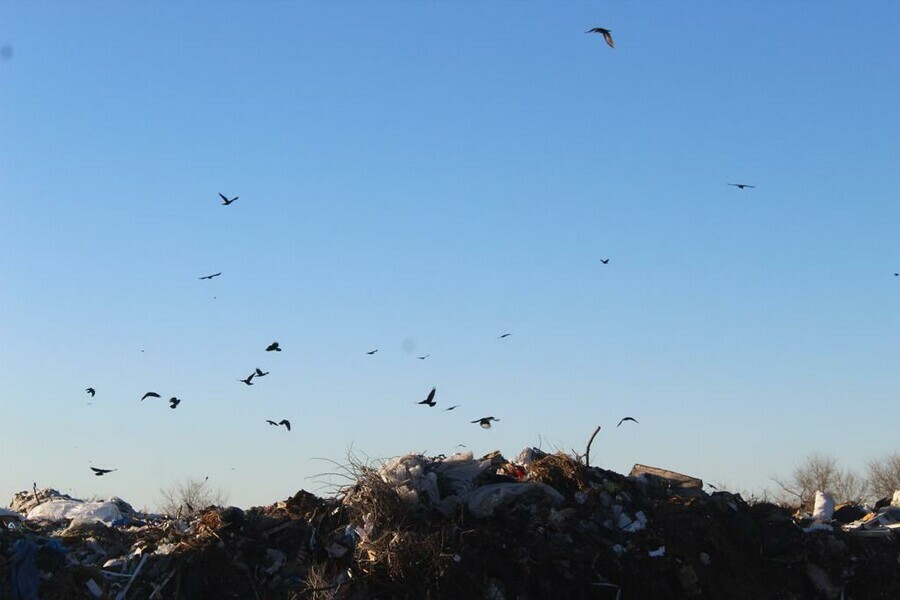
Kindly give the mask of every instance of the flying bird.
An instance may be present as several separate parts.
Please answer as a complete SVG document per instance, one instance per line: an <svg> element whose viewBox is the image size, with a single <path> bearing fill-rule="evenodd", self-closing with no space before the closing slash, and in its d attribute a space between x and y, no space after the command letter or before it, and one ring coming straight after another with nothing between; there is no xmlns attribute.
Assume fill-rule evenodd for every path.
<svg viewBox="0 0 900 600"><path fill-rule="evenodd" d="M279 343L276 341L270 344L266 349L267 352L275 351L280 352L281 350Z"/></svg>
<svg viewBox="0 0 900 600"><path fill-rule="evenodd" d="M512 335L511 333L504 333L497 338L499 339L503 339Z"/></svg>
<svg viewBox="0 0 900 600"><path fill-rule="evenodd" d="M176 397L173 397L169 399L170 407L171 409L175 409L181 402L181 400Z"/></svg>
<svg viewBox="0 0 900 600"><path fill-rule="evenodd" d="M900 273L894 273L894 275L895 277L900 276Z"/></svg>
<svg viewBox="0 0 900 600"><path fill-rule="evenodd" d="M615 48L615 44L613 39L611 35L611 31L605 28L596 27L584 32L587 33L598 33L602 34L605 41L611 48Z"/></svg>
<svg viewBox="0 0 900 600"><path fill-rule="evenodd" d="M427 355L418 356L417 358L420 360L424 360L430 357L430 354L425 354Z"/></svg>
<svg viewBox="0 0 900 600"><path fill-rule="evenodd" d="M434 397L436 393L436 387L433 387L426 398L422 401L418 402L417 404L427 405L430 407L434 407L436 404Z"/></svg>
<svg viewBox="0 0 900 600"><path fill-rule="evenodd" d="M604 259L600 259L600 262L605 265L610 263L610 259L608 258Z"/></svg>
<svg viewBox="0 0 900 600"><path fill-rule="evenodd" d="M377 347L376 349L366 352L366 354L371 355L373 355L378 352L378 351Z"/></svg>
<svg viewBox="0 0 900 600"><path fill-rule="evenodd" d="M159 394L155 392L146 392L141 399L141 401L149 397L157 398L161 398Z"/></svg>
<svg viewBox="0 0 900 600"><path fill-rule="evenodd" d="M99 468L91 467L90 468L94 473L97 476L101 476L103 475L118 470L116 469L103 469Z"/></svg>
<svg viewBox="0 0 900 600"><path fill-rule="evenodd" d="M232 199L229 200L226 196L220 193L219 192L219 196L222 198L223 204L225 206L229 205L238 199L238 196L236 196Z"/></svg>
<svg viewBox="0 0 900 600"><path fill-rule="evenodd" d="M284 425L289 432L291 428L290 422L286 419L284 419L279 422L275 422L271 420L266 420L267 423L273 426L277 426Z"/></svg>
<svg viewBox="0 0 900 600"><path fill-rule="evenodd" d="M94 388L90 387L85 389L86 393L87 393L93 397L95 396L96 392Z"/></svg>
<svg viewBox="0 0 900 600"><path fill-rule="evenodd" d="M255 371L254 373L253 373L245 379L238 379L238 381L242 382L249 386L253 385L252 380L256 375Z"/></svg>
<svg viewBox="0 0 900 600"><path fill-rule="evenodd" d="M257 368L256 368L254 376L261 377L268 375L270 373L268 372L263 372L261 369Z"/></svg>
<svg viewBox="0 0 900 600"><path fill-rule="evenodd" d="M223 273L219 272L217 273L200 277L197 279L204 280L210 280L222 274Z"/></svg>
<svg viewBox="0 0 900 600"><path fill-rule="evenodd" d="M453 410L461 405L454 405L443 410L448 411L449 411Z"/></svg>
<svg viewBox="0 0 900 600"><path fill-rule="evenodd" d="M635 418L631 417L624 417L618 422L617 427L619 427L623 422L627 421L631 421L637 424L638 424L638 422Z"/></svg>
<svg viewBox="0 0 900 600"><path fill-rule="evenodd" d="M471 421L472 424L478 423L482 428L487 429L491 428L491 421L495 421L499 422L499 419L497 419L492 416Z"/></svg>
<svg viewBox="0 0 900 600"><path fill-rule="evenodd" d="M736 183L729 183L726 185L737 187L740 189L750 188L754 188L757 186L753 185Z"/></svg>

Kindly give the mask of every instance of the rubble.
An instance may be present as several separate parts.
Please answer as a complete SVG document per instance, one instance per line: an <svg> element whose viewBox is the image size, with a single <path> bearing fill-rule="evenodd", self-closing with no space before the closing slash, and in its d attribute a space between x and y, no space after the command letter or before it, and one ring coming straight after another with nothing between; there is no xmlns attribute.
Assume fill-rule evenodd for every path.
<svg viewBox="0 0 900 600"><path fill-rule="evenodd" d="M848 504L819 512L818 519L769 503L748 504L740 495L722 491L706 494L700 479L638 464L628 477L569 457L526 448L512 463L496 452L476 459L471 453L432 457L411 453L376 466L352 465L353 481L334 497L322 498L302 490L290 498L262 508L209 507L187 518L140 514L119 498L87 503L46 489L19 493L0 517L0 599L144 599L177 600L244 598L266 599L469 598L519 599L564 598L761 598L784 599L817 598L871 599L900 597L900 508L886 504L875 510Z"/></svg>

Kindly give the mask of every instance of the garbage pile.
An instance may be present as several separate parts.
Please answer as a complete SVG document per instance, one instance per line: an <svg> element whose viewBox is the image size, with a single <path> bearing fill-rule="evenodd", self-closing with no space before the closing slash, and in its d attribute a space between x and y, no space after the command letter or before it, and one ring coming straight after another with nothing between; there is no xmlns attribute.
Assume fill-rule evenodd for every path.
<svg viewBox="0 0 900 600"><path fill-rule="evenodd" d="M373 467L354 465L352 482L333 498L321 498L302 490L287 500L251 509L211 507L185 518L140 514L123 501L85 502L48 490L22 491L0 515L0 598L18 600L51 599L311 599L466 598L490 600L676 598L865 599L900 598L900 506L836 506L823 497L813 514L805 515L768 503L750 505L738 495L722 491L707 494L700 479L638 464L628 476L584 464L571 456L528 448L511 462L497 452L476 459L471 453L432 457L412 453Z"/></svg>

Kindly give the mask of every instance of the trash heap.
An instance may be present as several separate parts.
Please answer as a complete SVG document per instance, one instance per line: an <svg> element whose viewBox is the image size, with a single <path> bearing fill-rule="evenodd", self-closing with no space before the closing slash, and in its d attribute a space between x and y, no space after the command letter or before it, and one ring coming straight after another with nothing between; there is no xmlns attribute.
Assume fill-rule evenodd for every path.
<svg viewBox="0 0 900 600"><path fill-rule="evenodd" d="M825 500L808 516L768 503L749 505L738 495L726 492L705 493L700 479L637 464L628 476L591 466L564 454L546 454L531 447L510 462L497 452L476 459L471 453L433 457L410 453L375 467L351 466L352 482L333 498L321 498L302 490L284 502L249 509L210 507L186 519L140 514L117 497L104 502L85 502L48 490L22 491L0 515L0 599L270 599L467 598L484 600L678 598L863 599L900 598L900 506L828 506Z"/></svg>

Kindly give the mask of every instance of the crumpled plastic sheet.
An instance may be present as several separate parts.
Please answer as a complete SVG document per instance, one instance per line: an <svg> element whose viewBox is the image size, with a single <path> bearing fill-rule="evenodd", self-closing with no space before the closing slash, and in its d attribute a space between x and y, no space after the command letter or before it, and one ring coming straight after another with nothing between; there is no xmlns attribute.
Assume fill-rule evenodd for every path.
<svg viewBox="0 0 900 600"><path fill-rule="evenodd" d="M39 576L36 559L39 548L38 544L26 539L17 539L12 546L12 554L10 558L10 580L13 600L38 600Z"/></svg>
<svg viewBox="0 0 900 600"><path fill-rule="evenodd" d="M540 491L552 499L554 503L561 503L564 499L563 495L551 486L541 483L533 482L531 483L499 483L484 485L463 495L462 498L473 515L477 517L487 517L493 514L495 509L512 501L519 496L535 491Z"/></svg>
<svg viewBox="0 0 900 600"><path fill-rule="evenodd" d="M56 521L70 519L76 519L83 523L90 523L101 522L109 526L123 522L124 516L115 503L110 501L102 502L82 502L75 500L52 500L37 506L28 512L25 518L29 520L38 519L46 519Z"/></svg>

